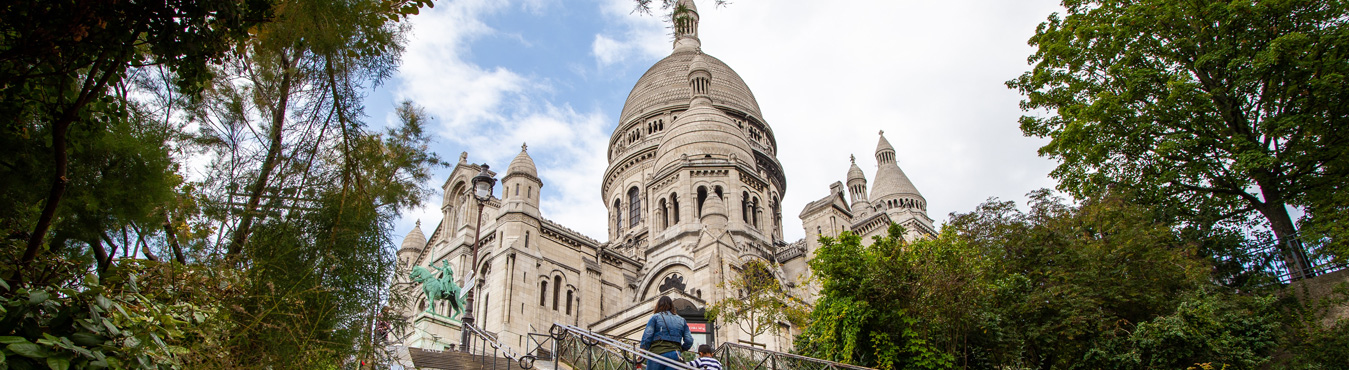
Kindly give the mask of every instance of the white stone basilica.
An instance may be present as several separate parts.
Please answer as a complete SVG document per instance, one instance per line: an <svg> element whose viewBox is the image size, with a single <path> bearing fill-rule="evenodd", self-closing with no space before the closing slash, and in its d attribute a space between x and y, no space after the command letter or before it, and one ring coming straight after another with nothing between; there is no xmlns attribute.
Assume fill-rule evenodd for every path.
<svg viewBox="0 0 1349 370"><path fill-rule="evenodd" d="M846 184L834 182L827 196L808 204L800 215L807 237L793 243L783 242L781 201L787 186L774 135L748 86L728 65L700 50L697 12L691 0L681 0L678 4L690 10L677 18L673 53L650 68L634 85L609 143L608 164L599 190L608 208L609 231L605 242L594 240L540 214L539 199L543 183L525 147L500 176L499 199L491 199L483 208L475 314L477 326L496 334L502 343L521 352L528 350L527 333L546 333L553 323L571 324L614 337L639 338L656 300L664 294L675 298L680 314L687 318L698 342L749 342L749 336L733 325L710 325L702 312L709 304L737 295L719 288L751 260L766 261L785 288L811 303L815 290L800 283L809 271L806 261L818 246L817 237L852 230L868 242L893 222L906 227L908 240L936 234L923 197L898 166L894 149L882 135L875 153L879 167L869 194L866 177L855 162L847 172ZM442 219L427 238L418 225L408 233L397 255L402 267L451 265L458 284L470 268L478 209L470 180L482 170L462 157L443 186ZM428 308L419 284L405 280L396 286L414 297L403 312L410 322L410 331L389 339L415 348L440 349L459 343L460 325L441 302ZM786 351L797 328L787 328L777 334L757 337L755 345Z"/></svg>

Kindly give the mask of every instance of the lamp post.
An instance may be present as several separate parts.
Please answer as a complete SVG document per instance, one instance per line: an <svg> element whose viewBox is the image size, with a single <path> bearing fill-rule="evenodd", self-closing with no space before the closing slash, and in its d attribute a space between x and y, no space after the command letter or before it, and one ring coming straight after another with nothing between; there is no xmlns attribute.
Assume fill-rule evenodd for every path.
<svg viewBox="0 0 1349 370"><path fill-rule="evenodd" d="M475 239L471 249L472 256L471 275L474 281L466 281L468 292L465 310L461 320L463 324L461 328L461 349L465 352L471 352L471 344L468 326L473 325L474 319L473 311L478 277L478 247L481 237L481 226L482 214L485 203L491 199L494 185L497 181L488 173L489 166L482 163L480 173L472 179L474 191L474 197L478 202L478 210L477 223L475 227Z"/></svg>

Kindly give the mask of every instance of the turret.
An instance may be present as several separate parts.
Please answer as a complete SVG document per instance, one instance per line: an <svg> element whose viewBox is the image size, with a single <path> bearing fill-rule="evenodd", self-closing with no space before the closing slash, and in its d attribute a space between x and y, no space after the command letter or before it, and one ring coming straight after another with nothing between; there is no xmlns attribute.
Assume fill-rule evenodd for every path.
<svg viewBox="0 0 1349 370"><path fill-rule="evenodd" d="M698 33L699 17L696 6L692 0L679 0L676 4L672 16L672 22L675 34L674 49L677 51L689 49L696 50L700 48L700 41L698 37Z"/></svg>
<svg viewBox="0 0 1349 370"><path fill-rule="evenodd" d="M538 176L534 162L527 152L527 145L522 144L521 151L510 164L502 180L503 187L502 194L504 212L522 212L539 217L539 199L543 184Z"/></svg>
<svg viewBox="0 0 1349 370"><path fill-rule="evenodd" d="M847 186L851 201L850 207L855 215L859 217L870 213L871 207L867 197L867 182L863 171L856 165L855 156L850 155L851 166L848 171L847 178Z"/></svg>
<svg viewBox="0 0 1349 370"><path fill-rule="evenodd" d="M934 235L935 231L931 224L931 220L926 213L926 201L903 171L898 165L895 150L881 131L876 153L878 167L874 184L869 201L877 211L887 213L892 221L905 226L912 238L921 235Z"/></svg>

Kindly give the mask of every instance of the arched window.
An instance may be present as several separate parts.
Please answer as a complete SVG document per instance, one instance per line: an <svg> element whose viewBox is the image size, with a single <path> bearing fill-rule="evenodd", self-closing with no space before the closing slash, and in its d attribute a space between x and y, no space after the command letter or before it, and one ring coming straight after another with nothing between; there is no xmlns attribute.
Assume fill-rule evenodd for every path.
<svg viewBox="0 0 1349 370"><path fill-rule="evenodd" d="M527 189L527 197L528 199L532 199L532 186L529 186Z"/></svg>
<svg viewBox="0 0 1349 370"><path fill-rule="evenodd" d="M696 216L701 218L703 206L707 198L708 194L706 187L700 186L697 190L697 200L696 204L697 208Z"/></svg>
<svg viewBox="0 0 1349 370"><path fill-rule="evenodd" d="M760 226L759 219L760 207L758 198L754 197L749 207L752 213L752 223L756 228Z"/></svg>
<svg viewBox="0 0 1349 370"><path fill-rule="evenodd" d="M614 209L616 230L621 233L624 228L624 221L623 214L622 205L621 201L616 200L614 204Z"/></svg>
<svg viewBox="0 0 1349 370"><path fill-rule="evenodd" d="M629 207L630 211L629 213L630 221L629 226L633 228L637 227L641 220L641 207L640 192L637 187L633 187L628 191Z"/></svg>
<svg viewBox="0 0 1349 370"><path fill-rule="evenodd" d="M660 225L662 229L669 227L669 212L666 200L662 198L659 202L659 217L661 222Z"/></svg>
<svg viewBox="0 0 1349 370"><path fill-rule="evenodd" d="M552 305L553 310L558 310L559 306L559 297L561 281L561 276L554 276L553 298Z"/></svg>
<svg viewBox="0 0 1349 370"><path fill-rule="evenodd" d="M741 209L742 221L746 223L750 223L750 214L751 210L750 205L750 195L746 192L742 192L741 205Z"/></svg>
<svg viewBox="0 0 1349 370"><path fill-rule="evenodd" d="M673 193L670 196L671 205L672 213L672 222L677 225L680 221L679 212L679 204L677 194Z"/></svg>
<svg viewBox="0 0 1349 370"><path fill-rule="evenodd" d="M567 299L566 305L565 314L570 316L572 312L573 296L573 291L569 289L566 294L566 301Z"/></svg>
<svg viewBox="0 0 1349 370"><path fill-rule="evenodd" d="M518 183L516 183L514 189L514 195L517 196L518 196L519 192L519 188L520 188Z"/></svg>
<svg viewBox="0 0 1349 370"><path fill-rule="evenodd" d="M539 304L546 307L546 299L548 288L548 281L544 281L540 283L540 299Z"/></svg>

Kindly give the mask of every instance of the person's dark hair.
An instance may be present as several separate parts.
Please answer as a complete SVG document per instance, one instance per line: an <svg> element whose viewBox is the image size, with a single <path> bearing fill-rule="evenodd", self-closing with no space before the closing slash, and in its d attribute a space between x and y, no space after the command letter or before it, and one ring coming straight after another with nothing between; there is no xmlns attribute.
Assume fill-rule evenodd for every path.
<svg viewBox="0 0 1349 370"><path fill-rule="evenodd" d="M669 312L674 313L673 300L667 296L663 296L658 299L653 314L656 314L664 312Z"/></svg>
<svg viewBox="0 0 1349 370"><path fill-rule="evenodd" d="M709 344L701 344L698 348L697 352L700 354L709 354L709 355L714 353L714 351L713 347Z"/></svg>

